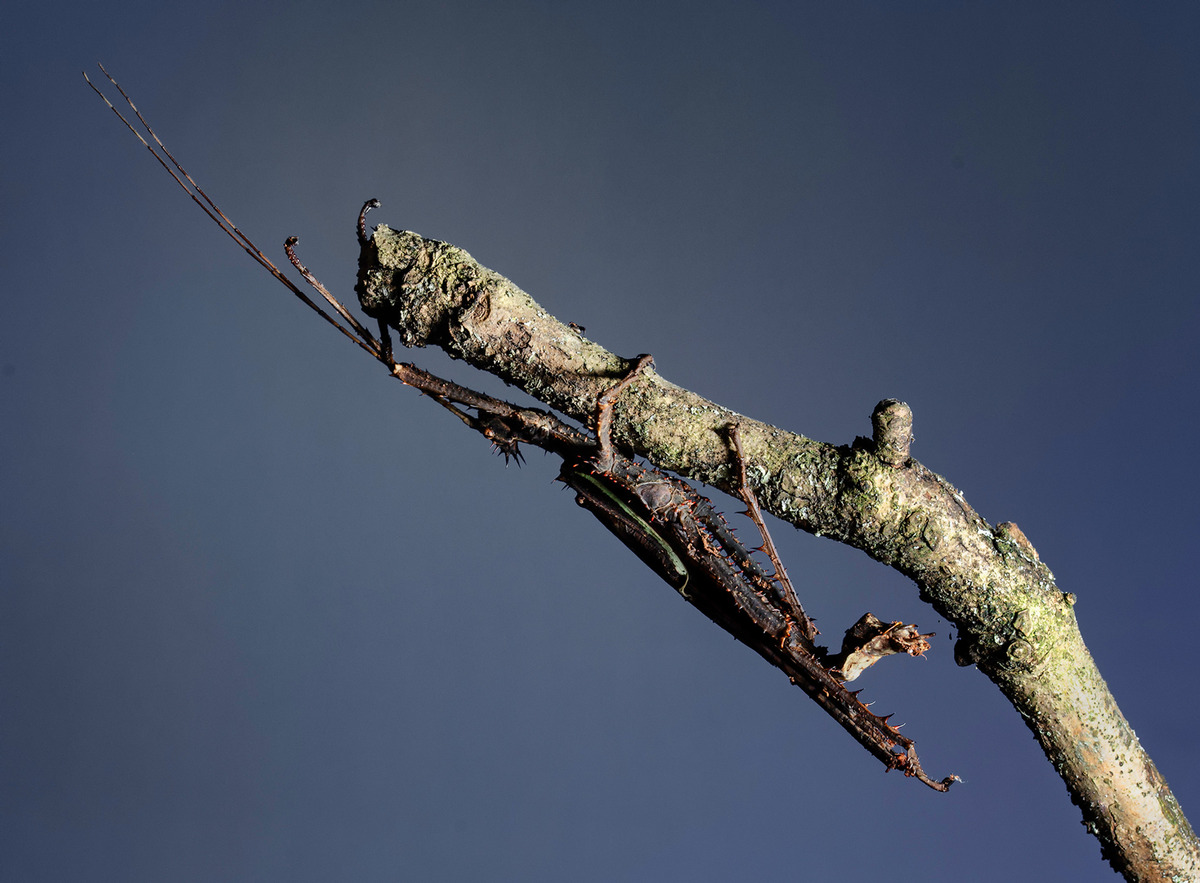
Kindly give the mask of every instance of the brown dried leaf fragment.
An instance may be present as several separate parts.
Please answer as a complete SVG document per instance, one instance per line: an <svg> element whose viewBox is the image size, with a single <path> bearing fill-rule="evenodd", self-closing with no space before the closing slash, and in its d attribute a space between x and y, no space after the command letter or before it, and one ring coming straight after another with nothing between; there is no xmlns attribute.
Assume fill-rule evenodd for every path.
<svg viewBox="0 0 1200 883"><path fill-rule="evenodd" d="M906 653L912 656L921 656L931 647L928 638L933 637L935 633L921 634L915 624L903 625L900 621L884 623L868 611L846 632L840 653L829 658L834 663L831 672L844 681L853 681L868 668L884 657L900 653Z"/></svg>

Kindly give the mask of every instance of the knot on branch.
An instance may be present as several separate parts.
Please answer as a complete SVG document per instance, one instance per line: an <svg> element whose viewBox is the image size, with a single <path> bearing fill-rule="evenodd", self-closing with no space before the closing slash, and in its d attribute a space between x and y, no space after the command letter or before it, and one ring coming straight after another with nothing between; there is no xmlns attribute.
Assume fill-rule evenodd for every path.
<svg viewBox="0 0 1200 883"><path fill-rule="evenodd" d="M913 439L912 432L913 418L911 409L907 404L895 399L885 399L876 406L872 414L873 436L876 456L887 465L894 467L903 466L908 462L911 443Z"/></svg>
<svg viewBox="0 0 1200 883"><path fill-rule="evenodd" d="M996 531L1013 542L1019 549L1034 561L1040 561L1040 557L1032 544L1015 522L1004 522L997 525Z"/></svg>

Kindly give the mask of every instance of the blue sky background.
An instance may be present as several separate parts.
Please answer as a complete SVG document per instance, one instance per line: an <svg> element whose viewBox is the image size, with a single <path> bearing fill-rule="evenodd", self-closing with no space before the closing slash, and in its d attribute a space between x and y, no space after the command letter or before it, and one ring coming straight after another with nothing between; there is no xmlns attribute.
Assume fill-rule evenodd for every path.
<svg viewBox="0 0 1200 883"><path fill-rule="evenodd" d="M748 415L837 444L867 433L876 401L902 397L915 410L915 457L953 482L990 522L1016 520L1077 603L1083 633L1118 701L1194 822L1200 798L1193 715L1200 697L1192 627L1197 620L1200 154L1200 15L1186 3L274 3L25 4L4 11L0 339L0 878L17 881L723 880L774 877L866 881L896 870L925 881L1107 880L1096 844L1024 725L986 678L952 663L952 627L919 602L913 584L856 551L776 525L776 538L805 604L833 640L865 610L939 632L927 662L891 661L863 679L875 709L905 721L929 772L966 780L945 796L889 774L783 678L689 608L553 484L553 457L506 469L485 444L326 329L209 224L83 84L78 71L104 61L200 183L271 256L295 233L304 261L334 290L352 299L355 213L368 196L384 200L374 219L458 244L618 354L653 353L664 376ZM414 352L416 363L494 392L502 386L434 352Z"/></svg>

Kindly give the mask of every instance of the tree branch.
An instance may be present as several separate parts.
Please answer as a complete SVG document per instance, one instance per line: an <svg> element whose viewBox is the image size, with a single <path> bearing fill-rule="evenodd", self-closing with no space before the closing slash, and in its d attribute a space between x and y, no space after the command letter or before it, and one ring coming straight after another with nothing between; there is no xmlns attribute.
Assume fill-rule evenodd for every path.
<svg viewBox="0 0 1200 883"><path fill-rule="evenodd" d="M1016 524L989 525L948 482L908 456L913 414L905 404L888 399L875 409L873 438L839 446L818 442L739 415L646 371L622 396L614 410L613 439L657 465L737 494L723 428L739 423L752 487L766 510L804 530L852 545L914 580L922 598L959 629L954 658L961 665L976 664L1018 710L1062 778L1088 829L1100 840L1102 856L1130 880L1200 879L1200 844L1169 789L1118 708L1084 644L1073 611L1074 595L1059 592L1052 574ZM477 263L463 249L380 225L363 245L357 290L365 312L398 331L405 346L439 346L452 356L498 376L567 415L586 421L596 410L597 397L628 372L634 362L612 354L553 317L510 281Z"/></svg>

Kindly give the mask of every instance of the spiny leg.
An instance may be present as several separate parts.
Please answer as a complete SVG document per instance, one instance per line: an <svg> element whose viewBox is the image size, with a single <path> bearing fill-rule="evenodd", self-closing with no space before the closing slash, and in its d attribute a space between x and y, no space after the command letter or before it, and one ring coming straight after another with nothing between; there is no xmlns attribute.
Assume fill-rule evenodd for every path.
<svg viewBox="0 0 1200 883"><path fill-rule="evenodd" d="M319 293L326 302L354 331L368 347L378 350L379 344L366 329L348 310L302 263L299 259L296 249L299 239L295 236L290 236L285 242L285 251L290 261L311 287Z"/></svg>
<svg viewBox="0 0 1200 883"><path fill-rule="evenodd" d="M394 360L391 337L389 327L383 318L377 319L380 344L380 358L387 366L392 367L396 364Z"/></svg>
<svg viewBox="0 0 1200 883"><path fill-rule="evenodd" d="M395 365L389 328L382 318L378 320L380 359L384 364L390 367ZM381 201L375 197L366 201L363 205L357 220L356 229L357 239L361 250L368 244L369 239L366 229L366 215L373 209L381 206Z"/></svg>
<svg viewBox="0 0 1200 883"><path fill-rule="evenodd" d="M369 240L366 231L366 216L369 211L373 209L381 206L381 200L373 198L366 201L362 207L356 226L357 236L360 248L365 246Z"/></svg>
<svg viewBox="0 0 1200 883"><path fill-rule="evenodd" d="M737 422L729 424L728 433L733 446L738 468L738 488L739 496L747 506L747 514L758 529L763 539L763 549L767 554L774 568L776 580L781 587L789 618L800 628L801 632L810 644L815 642L818 631L803 609L775 547L766 525L756 496L749 483L746 468L746 460L741 441L739 426Z"/></svg>
<svg viewBox="0 0 1200 883"><path fill-rule="evenodd" d="M596 432L599 449L597 460L602 469L607 469L613 460L613 449L611 440L612 408L617 397L642 373L653 364L653 357L649 354L643 354L638 356L634 365L622 379L598 397L597 401Z"/></svg>

